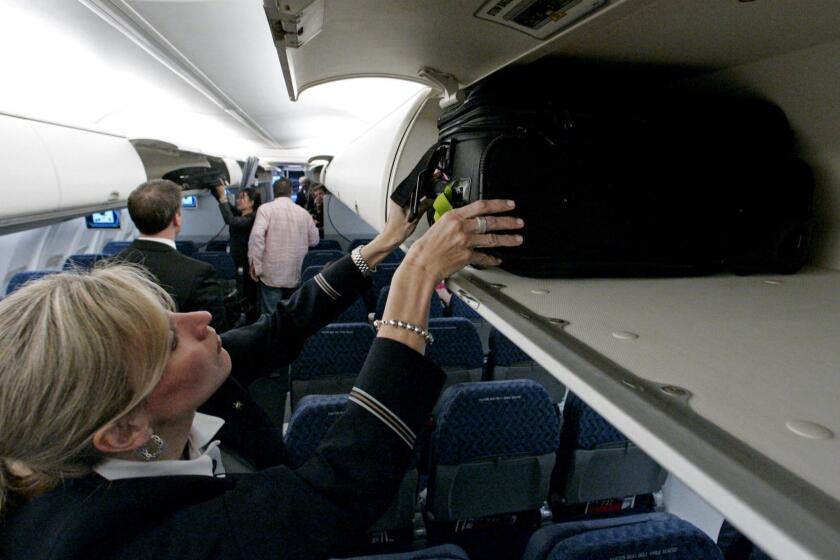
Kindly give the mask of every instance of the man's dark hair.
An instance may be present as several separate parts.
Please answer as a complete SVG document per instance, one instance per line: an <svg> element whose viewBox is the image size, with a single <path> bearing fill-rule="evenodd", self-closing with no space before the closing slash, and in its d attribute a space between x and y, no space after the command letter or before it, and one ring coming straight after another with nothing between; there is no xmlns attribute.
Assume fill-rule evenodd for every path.
<svg viewBox="0 0 840 560"><path fill-rule="evenodd" d="M290 197L292 193L292 181L286 178L281 178L274 183L273 188L275 198L284 197Z"/></svg>
<svg viewBox="0 0 840 560"><path fill-rule="evenodd" d="M130 195L128 199L128 209L130 217L141 233L147 235L154 235L167 228L172 222L175 215L180 212L182 199L182 188L172 181L161 179L155 179L144 183L137 187Z"/></svg>

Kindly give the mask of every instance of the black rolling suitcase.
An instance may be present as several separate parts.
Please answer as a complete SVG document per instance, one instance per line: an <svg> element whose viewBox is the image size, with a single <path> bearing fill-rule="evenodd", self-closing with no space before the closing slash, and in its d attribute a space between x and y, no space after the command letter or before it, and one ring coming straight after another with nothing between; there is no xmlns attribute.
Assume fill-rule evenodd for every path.
<svg viewBox="0 0 840 560"><path fill-rule="evenodd" d="M583 96L513 92L510 83L530 83L520 78L489 80L472 89L464 103L443 113L439 120L439 140L391 197L401 204L410 204L411 190L434 196L445 190L454 207L480 199L511 198L517 201L516 215L525 218L524 245L516 248L494 250L509 272L533 277L598 276L682 276L715 272L725 265L734 272L793 272L804 263L810 225L812 180L806 166L791 158L792 135L783 112L774 106L757 101L674 95L617 102ZM435 184L430 180L434 168L441 169L446 179Z"/></svg>

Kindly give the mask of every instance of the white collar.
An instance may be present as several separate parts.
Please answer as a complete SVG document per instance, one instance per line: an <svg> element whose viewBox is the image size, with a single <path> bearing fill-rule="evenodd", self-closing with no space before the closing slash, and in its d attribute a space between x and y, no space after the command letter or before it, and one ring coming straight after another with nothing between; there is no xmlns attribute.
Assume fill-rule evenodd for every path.
<svg viewBox="0 0 840 560"><path fill-rule="evenodd" d="M172 248L177 250L177 247L175 241L170 239L158 237L140 236L139 235L138 240L148 241L152 241L165 244Z"/></svg>
<svg viewBox="0 0 840 560"><path fill-rule="evenodd" d="M146 462L109 458L94 468L97 473L108 480L180 475L224 476L225 471L218 446L220 441L213 438L225 422L222 418L200 413L196 413L188 438L188 460L169 460Z"/></svg>

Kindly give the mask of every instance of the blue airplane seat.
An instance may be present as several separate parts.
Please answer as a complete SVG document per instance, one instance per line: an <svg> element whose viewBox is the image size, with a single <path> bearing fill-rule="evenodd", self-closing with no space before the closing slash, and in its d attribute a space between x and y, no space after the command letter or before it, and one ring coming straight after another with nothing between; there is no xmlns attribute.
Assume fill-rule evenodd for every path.
<svg viewBox="0 0 840 560"><path fill-rule="evenodd" d="M320 272L324 269L324 265L316 265L305 268L301 274L301 278L300 283L302 284L316 276Z"/></svg>
<svg viewBox="0 0 840 560"><path fill-rule="evenodd" d="M553 483L553 491L562 505L581 504L651 494L661 489L667 475L666 471L629 440L617 429L575 395L569 391L563 409L563 429Z"/></svg>
<svg viewBox="0 0 840 560"><path fill-rule="evenodd" d="M131 245L132 241L108 241L102 249L100 253L111 256L115 255L126 249Z"/></svg>
<svg viewBox="0 0 840 560"><path fill-rule="evenodd" d="M654 513L595 520L562 523L544 527L533 534L522 558L526 560L578 560L632 558L655 558L665 560L724 560L721 551L708 536L688 522L668 513Z"/></svg>
<svg viewBox="0 0 840 560"><path fill-rule="evenodd" d="M405 252L399 248L397 248L389 254L383 259L382 263L394 263L398 264L401 263L405 256Z"/></svg>
<svg viewBox="0 0 840 560"><path fill-rule="evenodd" d="M221 280L236 280L236 264L230 254L219 251L200 251L193 255L194 259L201 261L213 266L216 271L216 275Z"/></svg>
<svg viewBox="0 0 840 560"><path fill-rule="evenodd" d="M718 534L717 540L717 544L726 560L770 560L770 557L762 550L757 547L744 535L728 521L724 520Z"/></svg>
<svg viewBox="0 0 840 560"><path fill-rule="evenodd" d="M564 401L567 392L565 386L499 331L494 328L490 331L488 344L489 348L485 379L490 380L499 380L525 378L534 380L545 387L553 401L559 403Z"/></svg>
<svg viewBox="0 0 840 560"><path fill-rule="evenodd" d="M390 284L381 289L377 298L376 308L374 314L375 319L382 319L390 288ZM442 300L435 294L432 294L430 306L429 318L442 318L444 309Z"/></svg>
<svg viewBox="0 0 840 560"><path fill-rule="evenodd" d="M237 276L237 268L231 255L226 252L214 251L203 251L194 253L193 258L200 261L205 262L213 266L216 272L217 277L222 280L236 280Z"/></svg>
<svg viewBox="0 0 840 560"><path fill-rule="evenodd" d="M6 297L21 287L28 282L48 275L61 272L57 270L34 270L30 271L26 271L15 273L8 282L5 293Z"/></svg>
<svg viewBox="0 0 840 560"><path fill-rule="evenodd" d="M342 414L347 406L348 394L323 395L319 394L311 394L302 398L289 421L284 440L291 462L290 466L296 468L304 464L313 454L324 436L333 424ZM413 524L419 475L416 462L409 468L390 507L382 517L372 525L368 532L374 536L370 542L380 542L383 531L393 537L401 533L409 542L413 536Z"/></svg>
<svg viewBox="0 0 840 560"><path fill-rule="evenodd" d="M101 260L107 259L109 255L98 253L92 254L80 254L70 255L65 261L62 267L62 270L70 270L76 268L88 270L93 268L95 264Z"/></svg>
<svg viewBox="0 0 840 560"><path fill-rule="evenodd" d="M375 312L379 295L382 289L390 284L394 274L399 265L396 263L380 263L377 267L371 279L372 283L364 295L365 301L369 312Z"/></svg>
<svg viewBox="0 0 840 560"><path fill-rule="evenodd" d="M210 252L214 251L221 252L227 252L228 248L229 240L227 239L215 239L210 241L205 245L204 250Z"/></svg>
<svg viewBox="0 0 840 560"><path fill-rule="evenodd" d="M363 298L359 297L335 319L334 323L368 323L368 312Z"/></svg>
<svg viewBox="0 0 840 560"><path fill-rule="evenodd" d="M461 548L455 545L449 544L402 553L373 555L352 557L344 560L469 560L469 558Z"/></svg>
<svg viewBox="0 0 840 560"><path fill-rule="evenodd" d="M479 321L483 321L483 317L479 314L471 307L460 298L457 294L453 294L449 304L449 314L453 317L462 317L470 320L474 322Z"/></svg>
<svg viewBox="0 0 840 560"><path fill-rule="evenodd" d="M531 510L539 510L547 500L551 473L560 436L560 425L556 410L544 388L530 380L505 381L456 384L445 391L435 415L435 428L431 436L430 467L427 506L429 517L437 521L454 521Z"/></svg>
<svg viewBox="0 0 840 560"><path fill-rule="evenodd" d="M301 267L301 272L305 271L308 267L322 265L341 259L344 255L344 253L340 251L328 250L310 250L304 257Z"/></svg>
<svg viewBox="0 0 840 560"><path fill-rule="evenodd" d="M292 412L296 409L298 401L307 394L331 394L348 393L363 365L375 336L375 330L366 323L333 323L325 327L306 341L299 356L289 367L289 372Z"/></svg>
<svg viewBox="0 0 840 560"><path fill-rule="evenodd" d="M318 244L314 247L310 248L310 251L316 250L320 251L323 250L327 250L343 252L340 244L335 240L321 239Z"/></svg>
<svg viewBox="0 0 840 560"><path fill-rule="evenodd" d="M355 239L350 242L348 249L348 253L350 252L358 246L363 245L370 243L374 239L370 238L361 238L359 239Z"/></svg>
<svg viewBox="0 0 840 560"><path fill-rule="evenodd" d="M192 258L198 251L196 245L191 241L186 240L182 241L175 240L177 250L182 253Z"/></svg>
<svg viewBox="0 0 840 560"><path fill-rule="evenodd" d="M429 330L434 338L434 343L427 346L426 354L429 359L443 369L447 375L446 387L459 383L477 381L481 380L484 357L482 345L478 332L475 327L468 319L460 318L443 318L429 319Z"/></svg>

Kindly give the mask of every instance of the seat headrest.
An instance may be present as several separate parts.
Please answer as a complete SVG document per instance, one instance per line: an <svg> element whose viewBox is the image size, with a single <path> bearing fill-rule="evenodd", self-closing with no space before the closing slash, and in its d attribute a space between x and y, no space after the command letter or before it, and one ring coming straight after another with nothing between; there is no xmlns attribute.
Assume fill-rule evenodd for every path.
<svg viewBox="0 0 840 560"><path fill-rule="evenodd" d="M436 426L433 438L437 462L444 465L455 465L488 457L536 456L555 452L559 443L559 421L549 395L542 386L531 380L516 380L457 384L447 389L441 399L441 404L436 415Z"/></svg>

